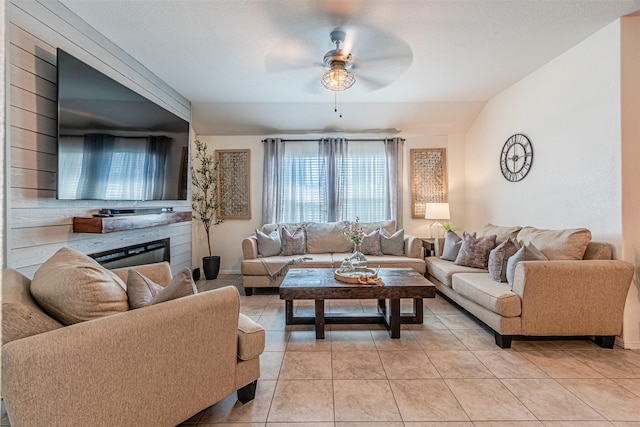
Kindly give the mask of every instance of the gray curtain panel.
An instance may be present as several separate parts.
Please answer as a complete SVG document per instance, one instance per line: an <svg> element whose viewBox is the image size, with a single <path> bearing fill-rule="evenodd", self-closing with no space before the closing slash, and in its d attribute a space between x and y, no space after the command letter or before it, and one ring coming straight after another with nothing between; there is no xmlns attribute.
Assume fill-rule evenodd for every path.
<svg viewBox="0 0 640 427"><path fill-rule="evenodd" d="M281 205L279 202L281 196L280 173L282 169L283 160L285 149L285 144L283 140L279 138L269 138L264 141L263 185L262 223L263 224L277 223L279 221Z"/></svg>
<svg viewBox="0 0 640 427"><path fill-rule="evenodd" d="M386 138L384 142L385 146L388 176L387 174L386 196L387 200L385 204L385 218L395 220L397 229L403 228L403 198L402 194L403 170L403 157L404 139L400 138Z"/></svg>

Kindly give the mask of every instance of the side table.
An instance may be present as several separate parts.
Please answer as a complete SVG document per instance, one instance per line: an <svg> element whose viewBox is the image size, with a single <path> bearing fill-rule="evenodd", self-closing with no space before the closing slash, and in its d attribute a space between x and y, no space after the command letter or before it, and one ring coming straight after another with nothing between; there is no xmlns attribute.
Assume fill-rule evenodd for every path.
<svg viewBox="0 0 640 427"><path fill-rule="evenodd" d="M435 254L435 239L431 238L419 238L422 240L422 244L425 251L425 258L430 256L434 256Z"/></svg>

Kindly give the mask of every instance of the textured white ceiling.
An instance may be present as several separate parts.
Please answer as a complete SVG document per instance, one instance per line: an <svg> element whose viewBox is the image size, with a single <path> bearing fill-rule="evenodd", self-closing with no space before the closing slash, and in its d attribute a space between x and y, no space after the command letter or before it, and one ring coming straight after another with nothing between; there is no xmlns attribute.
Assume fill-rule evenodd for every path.
<svg viewBox="0 0 640 427"><path fill-rule="evenodd" d="M361 131L392 128L407 132L418 130L430 133L464 133L487 100L621 16L640 10L640 0L376 0L357 1L257 0L233 1L207 0L60 0L70 9L193 102L193 126L198 134L277 134L308 130ZM313 64L322 61L322 55L333 47L328 34L337 26L345 28L361 73L379 71L391 81L375 91L363 79L342 95L343 119L333 113L333 93L322 88L319 82L323 69ZM388 62L383 59L399 52L394 41L408 44L413 56L407 67L396 67L393 58ZM280 55L284 66L272 66ZM391 71L407 69L394 77Z"/></svg>

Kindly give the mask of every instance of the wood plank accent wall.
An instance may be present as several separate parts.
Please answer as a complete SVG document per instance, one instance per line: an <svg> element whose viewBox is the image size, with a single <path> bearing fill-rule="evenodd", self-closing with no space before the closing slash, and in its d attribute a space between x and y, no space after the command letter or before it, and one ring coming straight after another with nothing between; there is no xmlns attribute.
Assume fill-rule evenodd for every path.
<svg viewBox="0 0 640 427"><path fill-rule="evenodd" d="M61 48L114 79L190 122L191 109L190 102L57 1L45 0L34 1L12 0L6 6L7 20L7 92L5 169L6 225L4 236L5 267L14 268L31 278L42 263L62 247L67 246L85 253L92 253L170 237L171 267L174 272L184 267L191 267L191 221L104 235L72 233L72 220L73 216L89 216L97 210L103 208L157 207L172 206L177 213L191 211L190 201L147 202L60 201L56 199L57 131L56 48Z"/></svg>

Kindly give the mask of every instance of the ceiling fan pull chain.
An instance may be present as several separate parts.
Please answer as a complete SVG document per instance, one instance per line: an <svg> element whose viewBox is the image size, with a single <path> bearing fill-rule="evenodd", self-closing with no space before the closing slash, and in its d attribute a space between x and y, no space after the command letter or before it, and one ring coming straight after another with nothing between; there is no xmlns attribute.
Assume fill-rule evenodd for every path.
<svg viewBox="0 0 640 427"><path fill-rule="evenodd" d="M337 92L334 92L334 112L335 112L339 111L337 109Z"/></svg>

